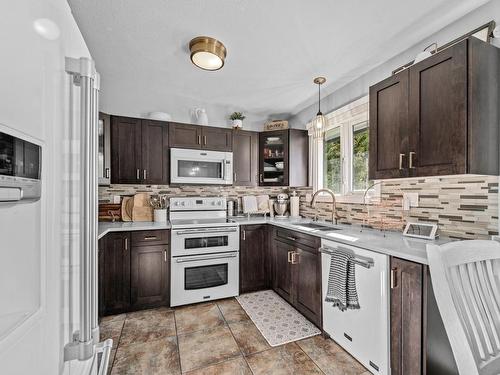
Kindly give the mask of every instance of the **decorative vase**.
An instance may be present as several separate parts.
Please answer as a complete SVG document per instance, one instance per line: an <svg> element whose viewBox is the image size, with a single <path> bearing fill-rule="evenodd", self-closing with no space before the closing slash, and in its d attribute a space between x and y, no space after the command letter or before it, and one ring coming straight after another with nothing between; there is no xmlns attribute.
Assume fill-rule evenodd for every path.
<svg viewBox="0 0 500 375"><path fill-rule="evenodd" d="M232 124L233 128L237 129L238 128L242 128L243 122L241 119L234 119L236 120L232 120Z"/></svg>
<svg viewBox="0 0 500 375"><path fill-rule="evenodd" d="M208 125L208 117L205 109L203 108L196 108L194 112L195 114L196 120L198 125Z"/></svg>
<svg viewBox="0 0 500 375"><path fill-rule="evenodd" d="M154 212L154 222L158 222L163 223L167 222L167 209L155 209Z"/></svg>

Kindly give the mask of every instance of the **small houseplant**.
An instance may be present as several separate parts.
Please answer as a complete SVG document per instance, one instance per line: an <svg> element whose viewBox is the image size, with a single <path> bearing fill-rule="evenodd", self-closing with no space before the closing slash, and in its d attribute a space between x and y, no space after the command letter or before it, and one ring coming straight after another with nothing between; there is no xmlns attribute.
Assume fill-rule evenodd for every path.
<svg viewBox="0 0 500 375"><path fill-rule="evenodd" d="M238 128L242 128L243 121L245 118L245 116L240 112L233 112L230 117L231 121L232 119L232 124L233 128L237 129Z"/></svg>

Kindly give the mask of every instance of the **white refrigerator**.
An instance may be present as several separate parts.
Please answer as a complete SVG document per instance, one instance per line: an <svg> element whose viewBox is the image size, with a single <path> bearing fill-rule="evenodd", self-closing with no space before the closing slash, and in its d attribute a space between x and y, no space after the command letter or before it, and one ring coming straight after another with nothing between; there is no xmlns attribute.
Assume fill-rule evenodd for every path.
<svg viewBox="0 0 500 375"><path fill-rule="evenodd" d="M22 182L8 178L0 179L0 245L0 374L24 374L98 374L100 364L105 364L111 342L100 343L98 339L96 269L97 190L96 163L96 121L99 79L84 40L65 0L17 0L0 2L0 14L5 15L0 24L0 133L0 149L13 137L40 150L40 193L37 199L20 199L20 189L5 185ZM5 164L11 162L8 153L0 151L0 160ZM15 196L9 202L5 201L11 192Z"/></svg>

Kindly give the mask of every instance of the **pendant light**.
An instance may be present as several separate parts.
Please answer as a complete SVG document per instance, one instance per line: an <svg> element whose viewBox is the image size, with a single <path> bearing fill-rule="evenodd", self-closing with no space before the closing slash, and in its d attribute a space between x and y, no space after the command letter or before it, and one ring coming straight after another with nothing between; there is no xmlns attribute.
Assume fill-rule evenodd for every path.
<svg viewBox="0 0 500 375"><path fill-rule="evenodd" d="M324 134L327 125L327 121L326 117L322 114L320 106L321 98L320 92L322 83L323 85L326 81L326 77L316 77L313 82L318 85L318 112L312 122L313 126L313 134L314 138L322 138Z"/></svg>
<svg viewBox="0 0 500 375"><path fill-rule="evenodd" d="M223 43L213 38L205 36L200 36L191 40L189 44L191 63L204 70L213 71L221 69L224 65L224 62L226 57L227 51Z"/></svg>

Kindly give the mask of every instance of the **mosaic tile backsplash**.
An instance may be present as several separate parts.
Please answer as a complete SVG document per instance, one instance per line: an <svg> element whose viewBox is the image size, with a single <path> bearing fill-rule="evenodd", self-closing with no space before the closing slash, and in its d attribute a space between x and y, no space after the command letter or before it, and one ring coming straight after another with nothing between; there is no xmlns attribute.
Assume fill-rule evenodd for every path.
<svg viewBox="0 0 500 375"><path fill-rule="evenodd" d="M453 177L436 177L385 181L381 186L380 202L368 204L337 203L337 211L340 218L339 223L348 224L362 224L377 228L382 228L401 231L407 221L437 223L441 235L463 239L485 239L492 235L498 234L498 176L455 176ZM170 196L209 196L220 195L232 198L248 195L268 194L273 197L282 192L297 191L301 198L300 215L313 218L317 214L320 219L331 220L331 204L318 201L317 208L311 209L308 199L312 193L312 188L264 187L200 186L134 185L112 185L108 187L99 187L99 200L108 201L115 195L132 195L138 192L160 193ZM402 211L402 197L404 192L415 192L419 194L419 207L412 207L407 211Z"/></svg>

